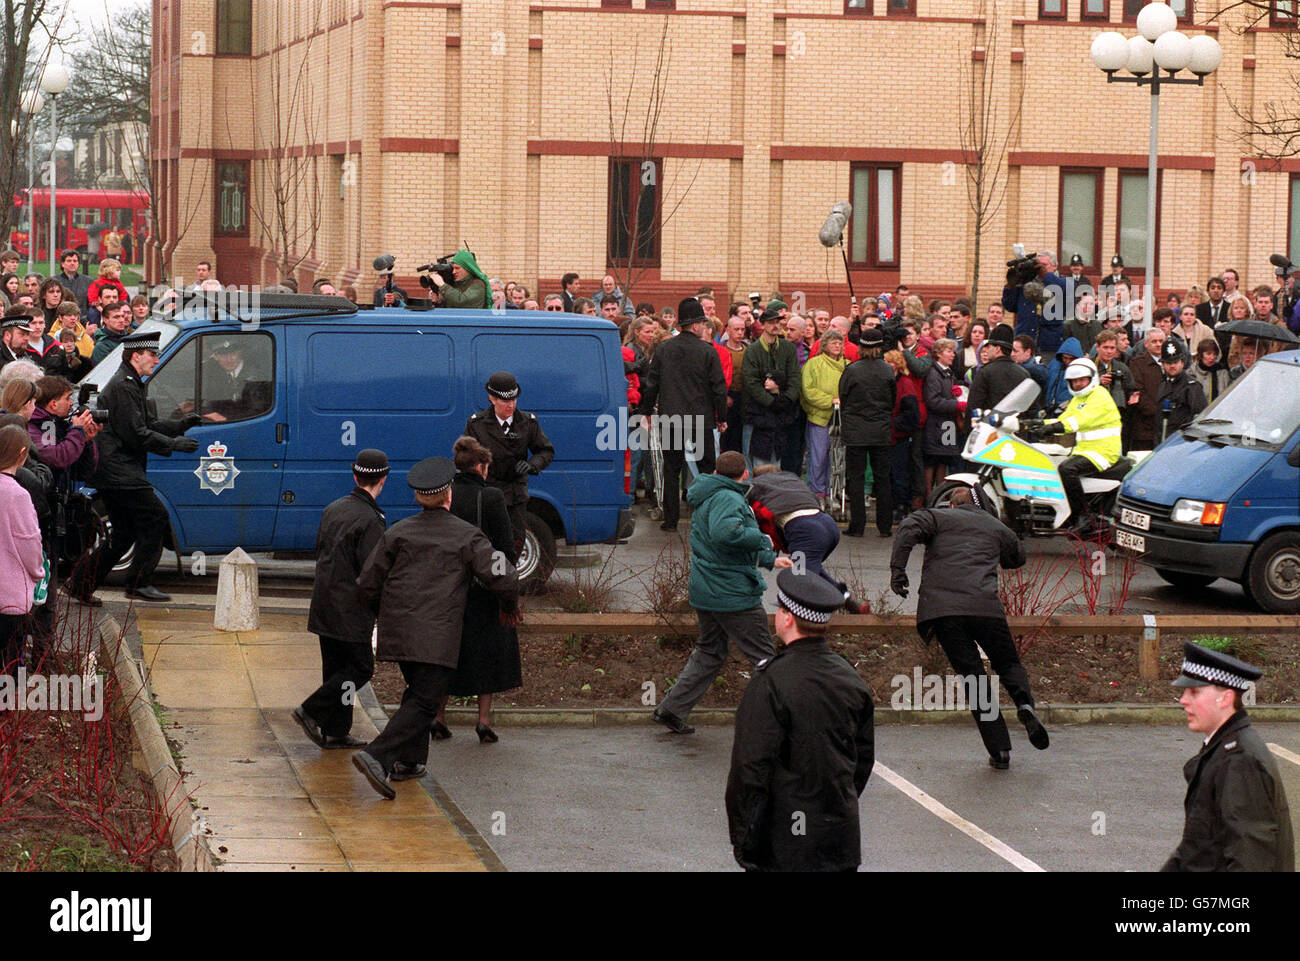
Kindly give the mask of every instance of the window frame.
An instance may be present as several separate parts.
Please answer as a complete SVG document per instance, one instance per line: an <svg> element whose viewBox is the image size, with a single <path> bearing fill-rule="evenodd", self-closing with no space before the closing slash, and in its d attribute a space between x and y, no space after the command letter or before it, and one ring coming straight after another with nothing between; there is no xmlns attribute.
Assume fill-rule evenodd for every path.
<svg viewBox="0 0 1300 961"><path fill-rule="evenodd" d="M171 352L150 380L151 387L159 374L165 375L168 367L192 346L195 352L189 401L195 410L201 410L205 403L202 392L206 360L204 344L209 340L260 337L266 338L270 345L269 364L271 391L266 409L245 417L218 422L204 420L203 425L208 426L241 424L271 415L276 409L278 386L276 374L276 353L277 345L274 337L269 332L260 330L226 331L204 332L188 339Z"/></svg>
<svg viewBox="0 0 1300 961"><path fill-rule="evenodd" d="M213 236L223 238L248 238L251 218L250 212L252 188L252 165L250 160L215 160L213 170ZM244 227L238 230L229 230L221 228L221 180L220 171L223 166L237 166L243 166L244 172L245 206Z"/></svg>
<svg viewBox="0 0 1300 961"><path fill-rule="evenodd" d="M1300 180L1300 173L1293 172L1288 177L1288 213L1287 234L1288 256L1292 256L1290 249L1293 229L1299 225L1295 216L1294 192L1297 184ZM1300 254L1300 248L1296 251Z"/></svg>
<svg viewBox="0 0 1300 961"><path fill-rule="evenodd" d="M1054 20L1062 20L1066 19L1068 10L1067 0L1055 0L1060 6L1059 12L1051 12L1046 10L1045 6L1048 0L1039 0L1038 5L1038 15L1039 19Z"/></svg>
<svg viewBox="0 0 1300 961"><path fill-rule="evenodd" d="M896 270L901 268L902 177L903 162L869 162L851 161L849 175L850 199L853 200L853 184L857 170L871 170L866 209L868 222L867 227L867 246L864 259L856 259L852 241L854 220L865 205L853 203L854 211L845 229L849 236L848 249L850 267L864 269ZM880 169L892 170L894 174L893 208L894 224L894 259L887 261L879 258L878 243L879 226L878 213L878 189L877 176Z"/></svg>
<svg viewBox="0 0 1300 961"><path fill-rule="evenodd" d="M863 6L850 6L851 0L844 0L844 13L846 16L869 17L873 15L872 0L864 0Z"/></svg>
<svg viewBox="0 0 1300 961"><path fill-rule="evenodd" d="M907 0L907 6L906 10L895 10L890 7L891 0L883 0L885 7L884 16L909 17L916 17L916 0Z"/></svg>
<svg viewBox="0 0 1300 961"><path fill-rule="evenodd" d="M1297 24L1297 17L1296 0L1290 0L1291 10L1286 13L1279 12L1279 0L1271 0L1269 12L1269 26L1284 28L1291 28Z"/></svg>
<svg viewBox="0 0 1300 961"><path fill-rule="evenodd" d="M656 269L661 266L662 255L663 172L665 159L661 156L635 158L610 156L609 161L607 187L607 227L606 258L607 266L612 268L625 265L626 260L630 260L640 267ZM642 186L639 171L645 162L655 163L656 177L655 215L652 228L654 248L653 255L647 256L631 251L629 238L629 252L626 258L615 257L613 243L620 212L616 210L614 189L616 171L620 165L629 165L633 175L629 179L631 189L627 201L629 211L639 208ZM624 218L629 234L631 223Z"/></svg>
<svg viewBox="0 0 1300 961"><path fill-rule="evenodd" d="M1110 0L1100 0L1102 7L1101 12L1089 12L1088 7L1089 0L1081 0L1080 5L1080 20L1085 21L1089 20L1106 21L1110 21Z"/></svg>
<svg viewBox="0 0 1300 961"><path fill-rule="evenodd" d="M1186 6L1186 14L1177 17L1178 24L1193 24L1195 12L1194 5L1194 0L1185 0ZM1122 20L1125 23L1134 23L1137 18L1137 13L1129 14L1127 10L1127 5L1126 0L1121 0L1123 13ZM1142 0L1140 7L1145 5L1151 0Z"/></svg>
<svg viewBox="0 0 1300 961"><path fill-rule="evenodd" d="M1094 199L1094 211L1093 248L1084 265L1085 271L1099 268L1101 257L1101 244L1103 229L1104 190L1105 168L1076 166L1074 167L1060 167L1058 177L1058 226L1056 246L1061 267L1067 266L1067 256L1063 246L1064 192L1064 183L1067 175L1091 175L1095 176Z"/></svg>
<svg viewBox="0 0 1300 961"><path fill-rule="evenodd" d="M1123 188L1123 179L1127 176L1148 176L1147 168L1118 168L1117 173L1115 200L1116 204L1115 253L1121 253L1122 222L1121 211ZM1153 241L1156 255L1154 261L1158 277L1159 271L1159 261L1161 230L1163 168L1157 171L1155 227ZM1139 278L1145 283L1148 279L1145 275L1146 263L1130 264L1126 261L1124 269L1125 275L1135 279Z"/></svg>
<svg viewBox="0 0 1300 961"><path fill-rule="evenodd" d="M214 0L214 24L215 56L252 56L253 22L252 0ZM247 4L248 15L247 26L248 49L223 49L223 19L225 30L224 38L229 41L230 27L232 23L242 23L242 21L233 21L230 15L233 4Z"/></svg>

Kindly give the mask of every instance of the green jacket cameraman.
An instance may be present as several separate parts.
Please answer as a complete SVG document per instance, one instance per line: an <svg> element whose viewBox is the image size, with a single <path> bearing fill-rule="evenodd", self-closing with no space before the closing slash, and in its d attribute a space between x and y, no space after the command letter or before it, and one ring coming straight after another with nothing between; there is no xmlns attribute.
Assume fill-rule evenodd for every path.
<svg viewBox="0 0 1300 961"><path fill-rule="evenodd" d="M436 271L431 275L441 307L486 309L492 307L489 280L478 265L472 252L462 248L451 258L452 282L448 283Z"/></svg>

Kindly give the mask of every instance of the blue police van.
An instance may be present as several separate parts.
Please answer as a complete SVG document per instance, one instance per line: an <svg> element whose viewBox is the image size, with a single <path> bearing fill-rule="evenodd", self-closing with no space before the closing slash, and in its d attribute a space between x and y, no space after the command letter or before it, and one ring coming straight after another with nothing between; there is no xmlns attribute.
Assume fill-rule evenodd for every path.
<svg viewBox="0 0 1300 961"><path fill-rule="evenodd" d="M161 361L148 381L148 399L162 419L196 410L208 419L187 433L200 444L194 455L149 456L148 474L171 518L168 546L182 555L231 551L311 552L323 507L350 489L350 466L359 450L371 447L386 451L393 471L379 501L390 524L418 510L405 481L406 470L424 457L449 455L470 414L490 406L484 385L493 371L510 370L521 385L520 407L537 415L557 454L550 467L529 480L528 536L519 572L535 586L554 568L557 538L573 544L614 541L631 535L626 449L600 449L600 424L618 418L627 394L618 329L604 320L576 315L519 311L374 309L361 311L341 297L273 294L217 296L184 306L169 319L156 313L140 328L162 333ZM90 373L84 382L101 389L121 365L120 347Z"/></svg>
<svg viewBox="0 0 1300 961"><path fill-rule="evenodd" d="M1199 591L1221 577L1237 582L1261 609L1275 613L1300 613L1300 351L1294 350L1263 356L1186 428L1168 439L1124 479L1116 509L1115 543L1137 552L1167 582L1186 591Z"/></svg>

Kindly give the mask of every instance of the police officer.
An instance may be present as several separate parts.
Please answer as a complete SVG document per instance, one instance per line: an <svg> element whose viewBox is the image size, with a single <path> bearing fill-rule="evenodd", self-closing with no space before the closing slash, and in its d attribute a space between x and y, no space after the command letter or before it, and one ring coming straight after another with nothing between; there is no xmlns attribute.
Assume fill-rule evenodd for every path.
<svg viewBox="0 0 1300 961"><path fill-rule="evenodd" d="M1076 252L1071 257L1069 263L1069 272L1065 279L1068 287L1073 287L1067 291L1071 296L1070 304L1074 304L1086 288L1091 291L1094 286L1091 280L1084 274L1084 261L1081 255Z"/></svg>
<svg viewBox="0 0 1300 961"><path fill-rule="evenodd" d="M363 746L364 742L350 735L355 693L373 677L374 665L371 641L375 615L363 601L356 583L365 563L386 529L386 517L375 501L386 483L390 468L384 451L369 449L360 451L352 468L354 490L324 508L316 541L316 565L307 629L319 636L323 684L292 713L310 739L325 749Z"/></svg>
<svg viewBox="0 0 1300 961"><path fill-rule="evenodd" d="M134 542L136 548L126 577L126 596L153 602L167 602L171 598L151 585L169 523L168 514L145 476L148 454L170 456L173 452L192 453L198 449L198 441L182 436L185 431L201 422L201 417L193 412L175 420L159 420L151 416L143 379L150 376L157 364L161 335L156 331L131 334L122 339L122 364L100 394L100 407L107 411L108 421L99 437L100 463L92 481L108 512L112 528L110 542L100 552L94 571L94 583L83 587L77 595L87 600Z"/></svg>
<svg viewBox="0 0 1300 961"><path fill-rule="evenodd" d="M956 673L965 678L969 694L996 689L979 685L985 674L979 651L983 650L1017 708L1018 719L1025 725L1031 744L1040 750L1049 747L1049 735L1036 714L1028 676L1019 658L998 593L998 568L1019 569L1026 561L1024 546L1014 533L975 501L978 492L960 488L951 495L949 508L916 510L903 521L897 533L891 558L891 591L906 599L909 583L906 568L911 551L918 542L926 545L917 609L917 629L924 642L937 638ZM1009 768L1011 742L996 699L985 705L971 695L972 713L995 770Z"/></svg>
<svg viewBox="0 0 1300 961"><path fill-rule="evenodd" d="M500 600L502 624L519 626L516 569L478 528L450 514L451 487L456 471L451 459L435 457L418 462L408 473L407 480L422 510L386 531L367 560L358 582L361 598L378 617L378 659L398 662L407 686L398 709L379 736L351 759L376 791L389 800L396 796L390 781L423 777L427 760L430 729L459 662L464 616L469 586L474 578Z"/></svg>
<svg viewBox="0 0 1300 961"><path fill-rule="evenodd" d="M1179 700L1187 715L1188 729L1205 736L1202 750L1183 767L1188 786L1185 802L1185 828L1181 844L1160 870L1167 872L1255 871L1294 872L1294 844L1287 800L1276 762L1242 706L1241 695L1263 672L1233 657L1185 641L1181 675L1171 683L1183 690Z"/></svg>
<svg viewBox="0 0 1300 961"><path fill-rule="evenodd" d="M1188 357L1179 339L1170 337L1161 350L1161 365L1165 375L1160 385L1157 397L1157 405L1160 412L1161 423L1157 444L1188 425L1208 404L1202 386L1186 372Z"/></svg>
<svg viewBox="0 0 1300 961"><path fill-rule="evenodd" d="M1108 288L1114 288L1124 276L1124 262L1122 257L1118 253L1112 257L1111 264L1112 273L1101 280L1099 287L1100 293L1104 295L1109 293Z"/></svg>
<svg viewBox="0 0 1300 961"><path fill-rule="evenodd" d="M491 375L486 385L491 406L470 416L463 434L472 436L491 452L492 460L487 479L489 484L501 490L505 496L513 530L517 551L521 553L526 531L527 478L544 470L554 460L555 452L534 414L517 409L517 399L522 392L513 374L500 370Z"/></svg>
<svg viewBox="0 0 1300 961"><path fill-rule="evenodd" d="M847 660L830 649L825 633L832 613L844 604L843 595L820 576L784 569L777 578L778 606L774 626L783 646L774 657L761 661L738 709L726 800L731 842L737 862L748 871L856 871L861 859L858 800L874 765L873 704L869 688Z"/></svg>

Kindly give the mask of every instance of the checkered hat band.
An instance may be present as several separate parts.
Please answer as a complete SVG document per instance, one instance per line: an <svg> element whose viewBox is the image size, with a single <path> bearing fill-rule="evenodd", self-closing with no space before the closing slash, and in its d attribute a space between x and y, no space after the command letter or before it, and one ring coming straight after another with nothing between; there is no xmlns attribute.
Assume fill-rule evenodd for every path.
<svg viewBox="0 0 1300 961"><path fill-rule="evenodd" d="M1184 660L1181 667L1181 672L1195 678L1219 685L1241 690L1247 689L1250 682L1241 676L1222 669Z"/></svg>
<svg viewBox="0 0 1300 961"><path fill-rule="evenodd" d="M798 619L812 623L828 623L832 616L832 612L814 611L800 604L778 589L778 597L780 604L784 607Z"/></svg>
<svg viewBox="0 0 1300 961"><path fill-rule="evenodd" d="M416 493L424 495L433 495L448 489L451 485L451 482L448 483L436 488L428 489L422 489L416 488Z"/></svg>
<svg viewBox="0 0 1300 961"><path fill-rule="evenodd" d="M511 390L503 391L490 388L487 390L491 395L500 399L512 399L518 396L521 389L517 387Z"/></svg>
<svg viewBox="0 0 1300 961"><path fill-rule="evenodd" d="M386 466L380 467L366 467L354 463L352 469L354 473L366 475L378 475L390 473L390 467Z"/></svg>

